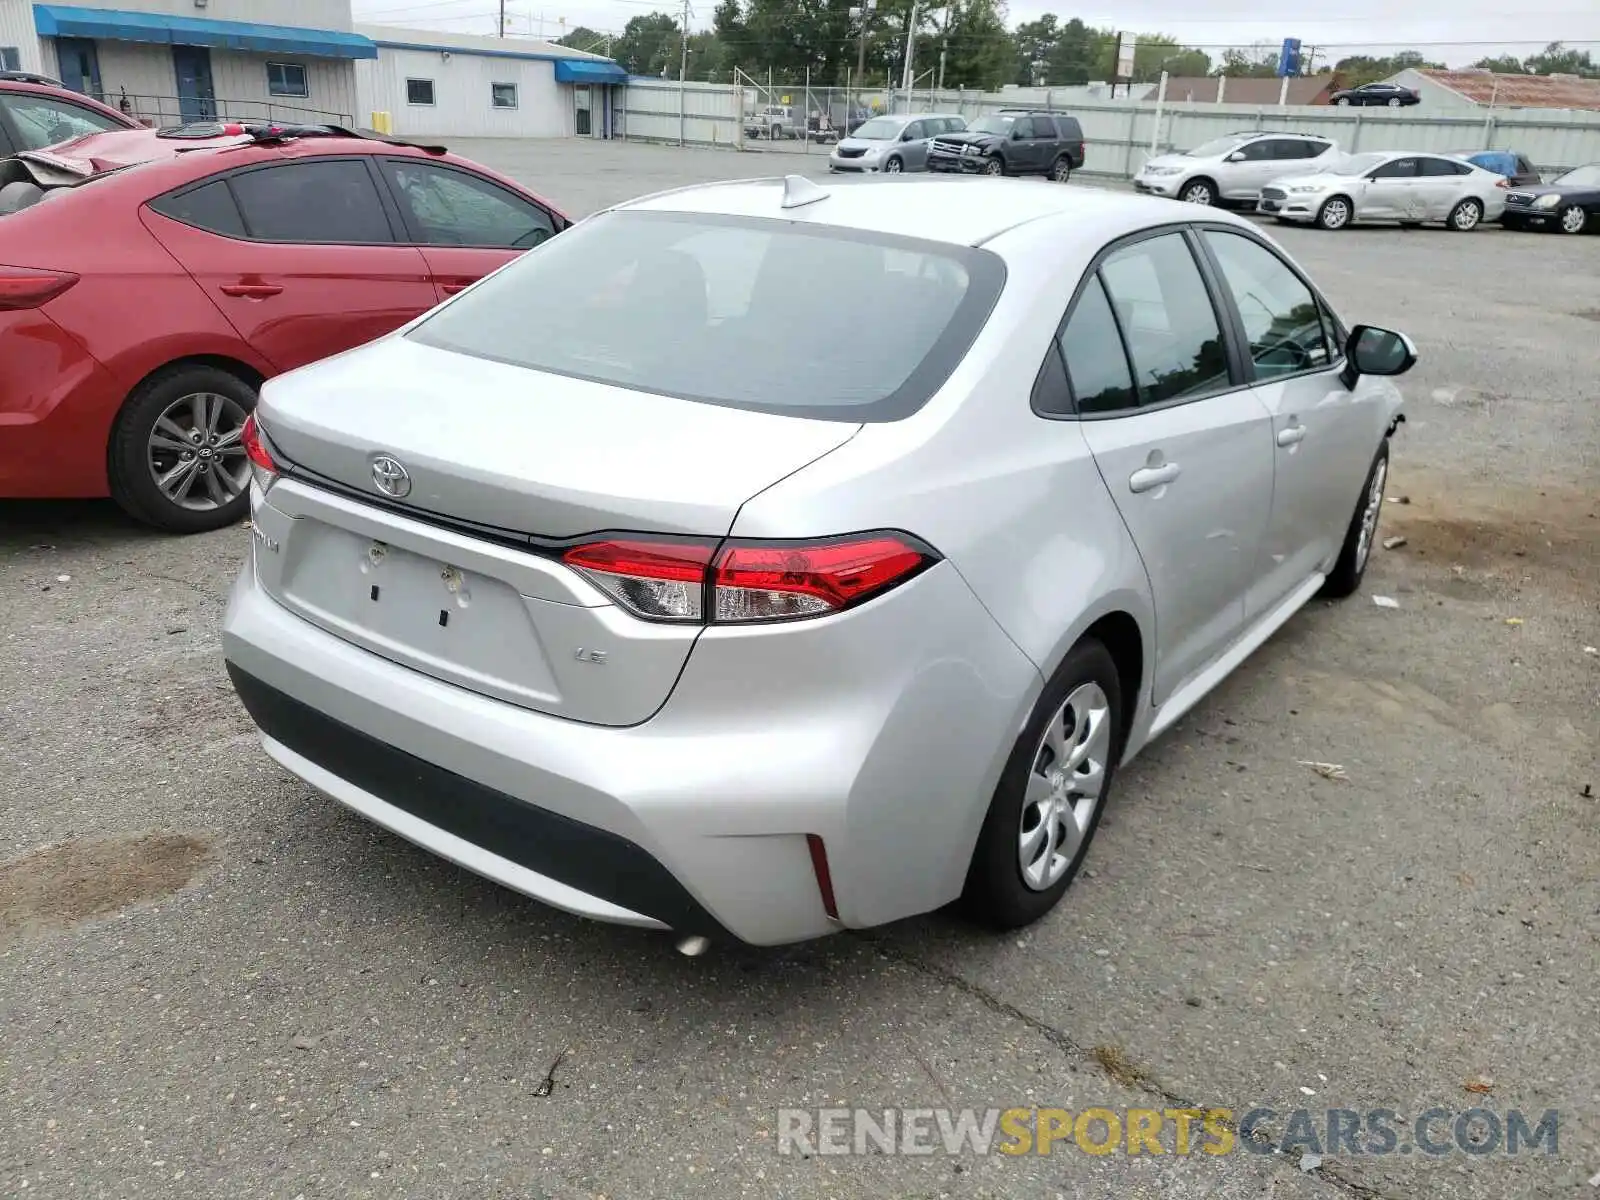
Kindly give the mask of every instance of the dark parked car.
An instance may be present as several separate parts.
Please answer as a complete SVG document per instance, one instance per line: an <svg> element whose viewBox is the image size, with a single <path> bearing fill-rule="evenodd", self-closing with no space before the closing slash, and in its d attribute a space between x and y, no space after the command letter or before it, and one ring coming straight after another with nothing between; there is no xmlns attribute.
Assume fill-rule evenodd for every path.
<svg viewBox="0 0 1600 1200"><path fill-rule="evenodd" d="M928 170L996 175L1042 175L1066 183L1072 171L1084 166L1085 144L1080 122L1074 117L1042 111L1004 109L974 121L964 132L943 134L932 142L927 160Z"/></svg>
<svg viewBox="0 0 1600 1200"><path fill-rule="evenodd" d="M1399 107L1419 104L1421 99L1419 91L1394 84L1377 82L1363 85L1359 87L1333 92L1329 103L1340 106L1380 106Z"/></svg>
<svg viewBox="0 0 1600 1200"><path fill-rule="evenodd" d="M1506 228L1555 230L1576 235L1600 222L1600 162L1579 167L1559 176L1550 183L1516 188L1508 193L1502 223Z"/></svg>
<svg viewBox="0 0 1600 1200"><path fill-rule="evenodd" d="M49 77L22 71L0 71L0 158L20 150L38 149L87 134L110 130L139 128L139 122L114 108L71 90Z"/></svg>
<svg viewBox="0 0 1600 1200"><path fill-rule="evenodd" d="M1458 152L1453 155L1484 169L1494 172L1504 177L1515 187L1536 186L1542 183L1541 175L1526 156L1516 152L1487 150Z"/></svg>

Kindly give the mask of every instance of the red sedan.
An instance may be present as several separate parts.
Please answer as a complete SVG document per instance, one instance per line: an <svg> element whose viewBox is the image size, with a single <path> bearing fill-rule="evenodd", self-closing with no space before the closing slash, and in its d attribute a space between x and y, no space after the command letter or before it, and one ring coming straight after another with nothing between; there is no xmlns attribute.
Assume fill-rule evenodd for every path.
<svg viewBox="0 0 1600 1200"><path fill-rule="evenodd" d="M36 149L97 131L140 128L139 122L115 108L70 90L48 77L22 71L0 71L0 155L8 155L18 150Z"/></svg>
<svg viewBox="0 0 1600 1200"><path fill-rule="evenodd" d="M239 436L264 379L387 334L567 226L564 215L511 181L439 149L340 130L235 128L198 141L199 130L105 132L0 163L0 498L112 497L136 519L177 532L202 531L240 520L247 509L249 470Z"/></svg>

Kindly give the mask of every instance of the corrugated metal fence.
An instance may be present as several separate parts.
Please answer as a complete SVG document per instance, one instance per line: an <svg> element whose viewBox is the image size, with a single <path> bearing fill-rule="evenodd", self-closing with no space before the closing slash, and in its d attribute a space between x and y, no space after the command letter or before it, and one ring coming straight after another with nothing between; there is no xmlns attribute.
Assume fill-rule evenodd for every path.
<svg viewBox="0 0 1600 1200"><path fill-rule="evenodd" d="M806 101L794 108L829 114L837 124L850 109L958 113L972 119L1002 108L1034 105L1072 114L1081 122L1087 144L1087 172L1130 177L1152 153L1188 149L1220 135L1245 130L1277 130L1330 136L1347 152L1394 149L1446 152L1498 149L1520 150L1546 173L1600 160L1600 112L1532 109L1499 109L1472 116L1433 114L1423 107L1393 109L1138 102L1104 99L1084 100L1079 93L1063 104L1049 91L993 93L915 90L908 99L905 93L818 88L790 82L773 89ZM647 140L756 149L768 144L742 135L743 115L752 103L752 88L690 82L684 86L681 118L679 83L668 79L631 79L624 92L625 136ZM825 153L827 148L780 141L769 148Z"/></svg>

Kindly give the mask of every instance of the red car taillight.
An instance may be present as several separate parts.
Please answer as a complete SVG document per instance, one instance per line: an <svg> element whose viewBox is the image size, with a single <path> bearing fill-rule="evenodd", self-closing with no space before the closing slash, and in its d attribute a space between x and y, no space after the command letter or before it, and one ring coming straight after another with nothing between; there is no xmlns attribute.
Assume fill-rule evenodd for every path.
<svg viewBox="0 0 1600 1200"><path fill-rule="evenodd" d="M247 417L241 431L241 441L256 482L264 491L277 476L278 469L260 429L255 414L251 413Z"/></svg>
<svg viewBox="0 0 1600 1200"><path fill-rule="evenodd" d="M6 266L0 266L0 310L21 310L37 308L60 295L73 286L80 279L77 273Z"/></svg>
<svg viewBox="0 0 1600 1200"><path fill-rule="evenodd" d="M633 614L650 620L734 624L795 620L841 611L903 583L937 560L935 553L909 537L890 533L873 533L817 541L778 543L731 541L719 548L712 541L620 538L587 543L567 549L561 557Z"/></svg>

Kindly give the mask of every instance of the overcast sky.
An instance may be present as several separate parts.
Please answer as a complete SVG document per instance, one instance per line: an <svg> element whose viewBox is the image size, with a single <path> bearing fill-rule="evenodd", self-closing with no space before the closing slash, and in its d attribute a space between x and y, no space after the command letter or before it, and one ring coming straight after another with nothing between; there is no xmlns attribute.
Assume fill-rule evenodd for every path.
<svg viewBox="0 0 1600 1200"><path fill-rule="evenodd" d="M1385 6L1378 0L1358 0L1359 8L1333 7L1302 17L1290 15L1290 9L1313 10L1311 5L1286 5L1280 0L1219 0L1215 11L1186 0L1092 0L1084 7L1044 0L1011 0L1012 25L1052 11L1100 26L1165 33L1217 55L1222 48L1264 42L1274 45L1290 35L1330 52L1333 59L1356 53L1380 54L1413 46L1450 65L1464 65L1480 57L1507 52L1523 56L1557 39L1600 55L1600 2L1579 0L1528 0L1531 12L1503 0L1414 0L1409 6ZM682 0L507 0L508 31L554 38L581 24L605 32L619 32L629 18L656 10L678 12ZM355 0L356 19L439 30L492 34L496 27L498 0ZM696 0L692 26L707 26L716 0Z"/></svg>

